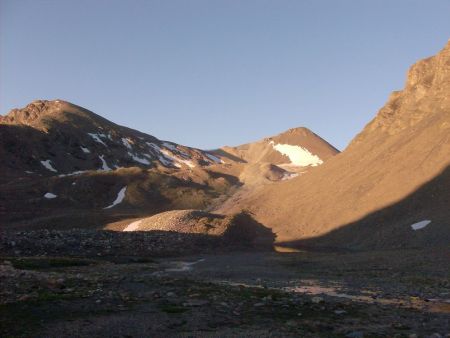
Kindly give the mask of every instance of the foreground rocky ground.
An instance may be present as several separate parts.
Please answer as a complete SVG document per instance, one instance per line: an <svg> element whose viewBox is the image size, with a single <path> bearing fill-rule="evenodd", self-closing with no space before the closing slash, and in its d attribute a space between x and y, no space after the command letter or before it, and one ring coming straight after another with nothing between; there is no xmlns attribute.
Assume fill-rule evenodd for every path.
<svg viewBox="0 0 450 338"><path fill-rule="evenodd" d="M229 249L216 243L219 253L213 253L214 245L206 240L186 243L181 239L157 233L146 236L160 238L161 244L146 245L123 242L125 237L109 237L108 244L118 250L100 251L106 244L98 239L81 244L74 242L72 249L56 251L57 243L66 243L67 237L76 240L78 236L37 236L34 231L28 238L26 233L2 234L0 240L0 336L5 337L432 337L450 337L450 305L449 250L401 250L389 252L303 252L287 253L251 251L236 247ZM182 256L174 257L177 247Z"/></svg>

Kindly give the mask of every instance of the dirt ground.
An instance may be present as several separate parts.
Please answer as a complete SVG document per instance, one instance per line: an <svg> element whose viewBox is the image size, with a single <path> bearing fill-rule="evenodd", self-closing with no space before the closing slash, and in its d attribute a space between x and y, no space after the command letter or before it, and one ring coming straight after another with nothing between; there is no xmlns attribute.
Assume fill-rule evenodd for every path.
<svg viewBox="0 0 450 338"><path fill-rule="evenodd" d="M259 252L208 254L169 258L116 258L94 257L90 258L62 257L2 257L0 268L0 336L5 337L432 337L450 337L450 299L449 250L413 250L374 252L297 252L291 253Z"/></svg>

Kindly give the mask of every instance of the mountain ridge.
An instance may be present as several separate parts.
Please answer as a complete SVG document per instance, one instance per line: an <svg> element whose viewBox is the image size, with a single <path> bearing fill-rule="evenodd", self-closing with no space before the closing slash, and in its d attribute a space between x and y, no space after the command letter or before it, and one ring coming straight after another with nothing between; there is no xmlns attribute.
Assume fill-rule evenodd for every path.
<svg viewBox="0 0 450 338"><path fill-rule="evenodd" d="M294 177L296 173L266 162L247 164L237 158L211 151L206 151L159 139L136 130L118 125L84 108L62 100L35 100L23 108L11 110L7 115L0 118L0 154L4 160L0 164L3 175L0 179L0 223L9 226L29 228L42 227L77 226L100 228L107 227L111 224L126 224L126 220L149 216L170 210L210 208L241 187L257 186L271 184ZM292 137L290 141L293 147L300 143ZM316 135L317 142L326 143ZM284 162L289 159L278 154Z"/></svg>
<svg viewBox="0 0 450 338"><path fill-rule="evenodd" d="M369 246L394 246L409 245L428 246L446 243L450 240L448 203L450 190L440 190L433 178L444 175L450 162L450 78L450 43L435 56L420 61L410 69L404 90L394 93L372 121L355 138L345 150L308 174L295 178L287 184L283 182L276 187L266 186L240 197L239 201L220 210L225 213L242 209L251 210L259 222L273 229L280 241L299 243L306 240L310 244L316 242L322 245L361 248ZM429 196L439 208L432 207L424 194L420 195L422 205L415 202L416 209L398 203L427 183L432 181L429 191L440 191L441 196ZM364 229L365 238L347 232L345 238L334 239L326 235L350 224L360 224ZM423 219L431 219L432 223L415 237L409 226ZM382 213L391 205L400 205L406 212ZM369 221L363 217L378 211L377 218ZM408 238L411 243L403 243L402 238ZM376 242L371 240L378 237Z"/></svg>

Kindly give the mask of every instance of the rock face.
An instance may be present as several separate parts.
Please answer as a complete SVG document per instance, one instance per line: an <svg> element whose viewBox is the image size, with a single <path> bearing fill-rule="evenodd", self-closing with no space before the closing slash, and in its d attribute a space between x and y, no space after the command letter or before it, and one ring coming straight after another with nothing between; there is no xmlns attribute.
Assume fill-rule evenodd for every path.
<svg viewBox="0 0 450 338"><path fill-rule="evenodd" d="M377 115L351 143L347 149L321 166L288 182L266 186L243 197L231 204L227 204L228 213L244 208L252 211L260 222L272 228L280 240L299 245L342 246L356 248L449 245L450 236L450 43L435 56L418 62L410 69L404 90L393 93L386 104ZM415 231L410 226L423 220L432 220L426 228Z"/></svg>

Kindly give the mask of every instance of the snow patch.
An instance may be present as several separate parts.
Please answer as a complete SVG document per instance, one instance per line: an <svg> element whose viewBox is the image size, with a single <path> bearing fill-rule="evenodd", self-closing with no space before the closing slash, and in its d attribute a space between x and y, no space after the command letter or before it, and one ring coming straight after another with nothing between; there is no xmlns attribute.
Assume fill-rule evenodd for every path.
<svg viewBox="0 0 450 338"><path fill-rule="evenodd" d="M84 173L87 171L77 171L67 174L62 174L58 175L58 177L62 177L71 176L79 175Z"/></svg>
<svg viewBox="0 0 450 338"><path fill-rule="evenodd" d="M412 230L416 231L424 228L429 224L431 223L431 220L424 220L419 222L418 222L411 225Z"/></svg>
<svg viewBox="0 0 450 338"><path fill-rule="evenodd" d="M166 166L167 167L171 167L173 164L174 158L167 150L163 150L157 145L153 143L147 142L146 143L146 144L158 153L158 159L162 165Z"/></svg>
<svg viewBox="0 0 450 338"><path fill-rule="evenodd" d="M286 144L275 144L273 140L269 142L273 148L282 154L289 157L291 163L297 166L316 166L322 164L323 162L317 155L313 155L310 151L305 148L298 146Z"/></svg>
<svg viewBox="0 0 450 338"><path fill-rule="evenodd" d="M162 145L167 148L173 151L177 151L177 150L176 146L172 144L167 142L163 142Z"/></svg>
<svg viewBox="0 0 450 338"><path fill-rule="evenodd" d="M191 161L187 160L183 160L178 158L175 160L178 162L180 162L186 165L191 168L194 168L195 166L195 164Z"/></svg>
<svg viewBox="0 0 450 338"><path fill-rule="evenodd" d="M123 230L124 232L135 231L139 228L139 226L142 222L142 220L137 220L139 221L135 221L127 225L127 227Z"/></svg>
<svg viewBox="0 0 450 338"><path fill-rule="evenodd" d="M168 150L174 150L190 159L189 155L186 154L176 149L173 145L166 142L162 143L167 149L163 149L154 143L146 142L146 144L152 148L157 152L165 158L160 157L159 155L159 159L162 164L166 166L168 165L173 165L179 168L183 167L179 164L182 163L190 167L191 168L195 167L195 165L192 161L181 159L177 157L172 153ZM170 164L169 163L168 161L170 161Z"/></svg>
<svg viewBox="0 0 450 338"><path fill-rule="evenodd" d="M57 197L58 196L52 193L48 192L45 194L44 193L44 197L48 199L53 199Z"/></svg>
<svg viewBox="0 0 450 338"><path fill-rule="evenodd" d="M172 164L178 168L179 168L183 167L179 164L182 163L183 163L191 168L195 167L195 166L192 161L181 159L179 158L170 153L167 149L161 149L160 152L162 154L173 162L175 162Z"/></svg>
<svg viewBox="0 0 450 338"><path fill-rule="evenodd" d="M223 163L223 161L219 158L209 153L205 153L207 152L203 153L211 160L216 163Z"/></svg>
<svg viewBox="0 0 450 338"><path fill-rule="evenodd" d="M297 173L285 173L281 179L281 180L285 181L283 180L289 180L294 178L300 175Z"/></svg>
<svg viewBox="0 0 450 338"><path fill-rule="evenodd" d="M102 144L106 147L108 146L99 138L102 137L106 137L106 135L104 134L88 133L89 136L94 139L94 141Z"/></svg>
<svg viewBox="0 0 450 338"><path fill-rule="evenodd" d="M104 159L104 155L100 155L99 158L102 162L102 168L99 170L106 171L110 171L112 170L108 165Z"/></svg>
<svg viewBox="0 0 450 338"><path fill-rule="evenodd" d="M121 138L123 145L129 149L130 150L132 150L132 147L128 139L126 138Z"/></svg>
<svg viewBox="0 0 450 338"><path fill-rule="evenodd" d="M112 204L104 208L105 209L109 209L122 202L125 196L125 194L127 187L125 186L119 191L117 196L115 200L114 200Z"/></svg>
<svg viewBox="0 0 450 338"><path fill-rule="evenodd" d="M146 159L142 157L139 157L130 152L128 152L128 155L135 161L142 164L146 165L150 165L150 162Z"/></svg>
<svg viewBox="0 0 450 338"><path fill-rule="evenodd" d="M89 149L85 147L81 146L80 147L84 153L91 153Z"/></svg>
<svg viewBox="0 0 450 338"><path fill-rule="evenodd" d="M58 172L57 171L53 166L52 167L51 160L48 160L44 161L40 161L41 164L47 169L54 172Z"/></svg>

